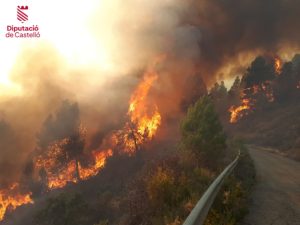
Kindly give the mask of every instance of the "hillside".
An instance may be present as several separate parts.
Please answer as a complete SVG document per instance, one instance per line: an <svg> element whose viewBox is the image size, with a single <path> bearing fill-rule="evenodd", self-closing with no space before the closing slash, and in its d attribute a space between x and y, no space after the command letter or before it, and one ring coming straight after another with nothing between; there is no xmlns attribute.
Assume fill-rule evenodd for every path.
<svg viewBox="0 0 300 225"><path fill-rule="evenodd" d="M252 144L279 149L281 153L296 159L300 160L300 107L299 103L300 97L300 90L299 86L300 76L300 55L296 55L291 61L284 62L279 58L267 56L258 56L246 70L241 78L237 77L230 90L226 89L223 82L220 84L216 83L210 92L220 117L228 135L238 137L250 144Z"/></svg>

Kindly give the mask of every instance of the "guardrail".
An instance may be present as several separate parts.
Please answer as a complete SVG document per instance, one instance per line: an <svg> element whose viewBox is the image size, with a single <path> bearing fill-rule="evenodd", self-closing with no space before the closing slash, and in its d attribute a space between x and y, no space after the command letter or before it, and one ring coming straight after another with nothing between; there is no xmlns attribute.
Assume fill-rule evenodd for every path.
<svg viewBox="0 0 300 225"><path fill-rule="evenodd" d="M201 225L203 224L212 205L216 196L221 188L224 181L231 173L237 164L237 163L239 159L240 153L240 151L234 161L227 166L220 175L216 178L203 195L189 215L183 224L184 225Z"/></svg>

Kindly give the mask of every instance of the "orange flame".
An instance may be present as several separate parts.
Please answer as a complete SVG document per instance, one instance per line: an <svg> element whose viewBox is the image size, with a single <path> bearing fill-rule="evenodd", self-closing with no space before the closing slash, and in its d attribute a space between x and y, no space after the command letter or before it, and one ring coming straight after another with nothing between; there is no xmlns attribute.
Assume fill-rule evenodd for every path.
<svg viewBox="0 0 300 225"><path fill-rule="evenodd" d="M274 60L274 68L276 73L279 74L281 73L282 65L282 61L279 57L275 57Z"/></svg>
<svg viewBox="0 0 300 225"><path fill-rule="evenodd" d="M165 56L164 55L156 58L148 67L144 74L142 82L136 88L131 97L129 102L129 106L127 114L130 118L130 122L127 122L123 128L114 132L110 137L110 141L112 146L122 146L122 151L130 155L136 152L141 144L142 144L147 140L151 140L156 133L161 123L161 116L158 110L158 106L149 98L149 93L154 83L158 79L158 75L156 69L157 64L164 60Z"/></svg>
<svg viewBox="0 0 300 225"><path fill-rule="evenodd" d="M66 166L64 166L61 168L59 173L53 173L48 175L48 187L51 189L61 188L64 187L67 183L71 182L73 183L77 183L78 181L77 177L75 177L76 169L76 164L75 160L73 160L66 164Z"/></svg>
<svg viewBox="0 0 300 225"><path fill-rule="evenodd" d="M250 105L250 100L248 99L243 99L242 101L242 105L237 107L233 106L230 107L229 112L231 113L230 122L231 123L236 123L240 118L244 116L243 112L250 109L251 108Z"/></svg>
<svg viewBox="0 0 300 225"><path fill-rule="evenodd" d="M231 106L228 111L231 113L230 118L230 123L237 123L237 121L246 115L248 115L250 111L249 110L253 111L253 107L254 107L256 102L256 98L254 97L262 97L262 96L270 103L275 101L274 93L270 81L266 81L258 85L254 85L251 87L245 88L245 89L241 91L240 96L241 101L242 101L240 106Z"/></svg>
<svg viewBox="0 0 300 225"><path fill-rule="evenodd" d="M49 190L54 189L65 187L68 183L76 183L80 180L86 180L93 176L97 175L98 173L105 165L107 158L113 155L113 148L117 146L120 142L125 143L125 149L122 150L131 155L137 149L136 146L142 144L146 139L152 139L156 133L161 123L161 116L158 110L158 106L149 99L149 93L154 83L158 78L155 66L165 58L165 56L160 56L147 68L142 81L138 86L132 95L129 104L129 108L127 114L130 118L130 122L126 123L123 129L116 131L108 136L110 148L104 151L100 150L94 151L90 154L94 162L86 167L82 166L78 159L70 158L64 148L70 141L69 137L52 143L38 156L34 160L35 168L38 173L39 179L46 184ZM24 195L15 193L16 185L7 190L0 190L0 222L9 208L14 209L23 204L33 203L30 197L31 193ZM84 129L80 127L80 134L85 133ZM134 139L131 137L138 133ZM9 193L14 190L14 193Z"/></svg>
<svg viewBox="0 0 300 225"><path fill-rule="evenodd" d="M64 152L63 151L63 146L69 139L63 139L63 140L56 142L49 146L46 152L46 155L40 156L36 159L35 165L38 170L42 169L46 172L47 185L49 189L55 189L64 187L68 183L78 183L78 176L76 176L77 171L76 166L76 161L71 159L68 163L60 162L60 158L63 157ZM95 175L102 169L105 164L106 158L112 155L111 149L106 151L95 151L91 153L93 158L94 164L90 165L87 167L82 167L80 163L78 162L79 179L85 180Z"/></svg>
<svg viewBox="0 0 300 225"><path fill-rule="evenodd" d="M123 144L123 151L129 154L133 153L137 150L137 146L143 143L145 139L151 139L155 134L161 122L161 116L155 103L151 102L148 96L152 86L158 78L155 66L166 57L162 56L156 58L153 62L147 69L141 82L133 93L130 99L128 112L127 113L130 119L130 122L126 123L123 129L115 131L108 137L110 148L104 151L93 151L91 154L94 164L84 167L79 162L74 159L69 159L64 150L64 146L69 142L68 138L52 143L43 154L36 158L35 163L36 170L39 171L44 170L44 179L49 189L63 188L68 182L76 183L80 180L85 180L97 174L104 166L107 158L113 155L112 149L122 142Z"/></svg>
<svg viewBox="0 0 300 225"><path fill-rule="evenodd" d="M98 174L98 173L105 165L106 159L111 156L113 155L113 153L111 149L104 151L94 151L92 154L94 158L95 162L95 164L90 166L90 167L85 168L83 167L79 164L79 170L80 178L84 180L85 180Z"/></svg>
<svg viewBox="0 0 300 225"><path fill-rule="evenodd" d="M138 132L143 135L147 130L148 134L148 138L152 138L156 132L161 122L161 117L158 111L158 107L155 105L153 105L153 112L149 113L148 112L148 108L146 104L145 99L147 97L149 90L152 85L153 82L157 79L157 75L155 74L147 74L147 75L144 79L144 80L139 86L133 95L131 99L128 114L130 117L132 122L136 124L138 128Z"/></svg>
<svg viewBox="0 0 300 225"><path fill-rule="evenodd" d="M116 144L121 143L125 143L125 147L124 151L130 154L134 153L137 149L139 145L143 143L147 139L152 139L156 133L161 123L161 116L159 112L156 104L149 99L149 93L154 83L158 78L157 72L154 67L165 58L164 54L163 56L157 57L154 61L148 68L144 75L143 81L141 82L131 96L129 103L129 108L127 114L130 118L130 123L126 123L123 130L118 131L113 135L112 139Z"/></svg>
<svg viewBox="0 0 300 225"><path fill-rule="evenodd" d="M273 91L270 85L270 82L266 81L268 82L266 82L262 84L261 83L261 88L265 95L269 103L270 102L274 102L275 100Z"/></svg>
<svg viewBox="0 0 300 225"><path fill-rule="evenodd" d="M8 210L14 210L19 206L31 203L32 205L33 201L31 198L31 193L24 194L20 194L18 191L19 185L18 183L14 183L7 189L0 190L0 220L1 222L4 218L5 214Z"/></svg>
<svg viewBox="0 0 300 225"><path fill-rule="evenodd" d="M42 169L44 170L46 177L47 186L51 189L60 188L65 186L68 182L72 182L76 183L77 181L74 175L76 171L76 164L74 160L70 161L66 164L59 160L65 157L63 147L68 141L67 137L65 139L53 143L52 145L48 146L46 153L36 158L35 166L39 171Z"/></svg>
<svg viewBox="0 0 300 225"><path fill-rule="evenodd" d="M131 97L129 106L128 115L130 116L131 122L137 125L138 132L143 136L147 132L148 138L152 138L155 134L158 128L161 123L161 116L159 112L156 104L150 104L147 100L148 95L151 88L154 82L158 79L158 75L154 67L165 58L165 56L161 56L156 59L152 65L150 65L144 75L144 79L138 86Z"/></svg>

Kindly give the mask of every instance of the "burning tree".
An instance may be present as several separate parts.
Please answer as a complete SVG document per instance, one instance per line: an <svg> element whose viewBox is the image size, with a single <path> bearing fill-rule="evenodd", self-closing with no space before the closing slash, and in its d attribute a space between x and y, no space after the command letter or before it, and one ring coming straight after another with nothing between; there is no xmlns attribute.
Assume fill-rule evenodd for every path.
<svg viewBox="0 0 300 225"><path fill-rule="evenodd" d="M81 179L80 175L79 166L79 160L82 154L83 154L84 146L84 141L83 136L81 131L78 132L74 134L70 137L69 138L65 146L64 147L66 155L66 158L70 160L75 160L76 172L76 177L79 181Z"/></svg>
<svg viewBox="0 0 300 225"><path fill-rule="evenodd" d="M131 96L127 115L128 119L122 129L116 130L106 136L105 141L107 145L101 145L98 149L88 153L84 152L85 142L85 129L80 125L79 110L77 103L72 104L68 101L64 101L60 109L54 116L50 115L45 122L41 132L38 134L38 155L35 159L35 167L39 172L39 177L42 182L47 184L48 188L60 188L64 186L69 182L75 183L81 180L85 180L97 174L104 165L107 157L112 156L114 151L119 151L119 153L124 153L132 155L140 150L140 146L148 140L153 138L161 122L161 116L155 103L148 98L149 92L158 77L155 66L163 59L159 56L147 69L144 74L143 79ZM90 158L94 162L84 166L82 162L86 158Z"/></svg>
<svg viewBox="0 0 300 225"><path fill-rule="evenodd" d="M290 101L292 101L296 98L299 97L300 79L300 55L296 54L294 57L291 61L284 64L281 70L281 74L276 79L273 86L274 86L274 93L276 100L280 103L286 103Z"/></svg>
<svg viewBox="0 0 300 225"><path fill-rule="evenodd" d="M76 183L96 175L104 167L107 158L112 156L117 149L129 157L140 150L143 144L154 137L161 123L161 116L159 112L158 107L153 100L149 97L149 93L154 83L158 78L158 74L156 70L156 65L163 59L160 57L152 62L145 72L142 81L140 82L130 98L129 107L127 114L128 119L122 128L106 135L108 145L104 147L103 145L92 151L85 151L85 135L86 131L80 123L80 114L78 104L65 100L56 113L48 116L37 136L37 145L34 153L26 165L26 171L21 180L31 180L29 184L36 195L41 192L63 187L70 183ZM17 187L19 187L19 183L15 183L11 188L0 190L0 221L2 220L6 211L10 207L14 209L19 206L25 204L32 203L31 196L31 192L20 192Z"/></svg>
<svg viewBox="0 0 300 225"><path fill-rule="evenodd" d="M267 58L260 56L253 61L251 65L247 70L241 81L236 79L229 93L229 97L233 103L228 110L231 114L230 119L230 123L236 123L240 119L246 115L250 114L254 109L255 105L256 109L266 107L268 102L275 102L273 86L272 83L281 72L281 62L279 57ZM240 98L239 99L239 103L237 103L236 97Z"/></svg>
<svg viewBox="0 0 300 225"><path fill-rule="evenodd" d="M47 182L48 187L52 188L64 186L67 182L76 182L80 180L79 161L84 149L84 128L80 127L79 110L77 103L72 104L68 101L64 101L54 118L51 114L45 122L41 132L38 136L39 143L38 150L40 153L35 160L35 166L39 171L40 179Z"/></svg>
<svg viewBox="0 0 300 225"><path fill-rule="evenodd" d="M116 146L124 152L131 154L133 154L139 150L141 145L147 141L152 139L156 133L161 123L161 116L157 106L154 102L149 99L149 93L154 83L158 78L158 74L156 70L156 65L164 59L164 55L155 59L153 63L150 64L144 74L143 79L139 84L131 96L127 113L128 119L123 128L114 132L111 138L114 146Z"/></svg>

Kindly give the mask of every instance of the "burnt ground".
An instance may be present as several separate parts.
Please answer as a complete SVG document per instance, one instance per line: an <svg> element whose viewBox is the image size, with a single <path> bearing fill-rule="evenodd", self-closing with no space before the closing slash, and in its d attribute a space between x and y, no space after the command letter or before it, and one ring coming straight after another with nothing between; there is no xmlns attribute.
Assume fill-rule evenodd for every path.
<svg viewBox="0 0 300 225"><path fill-rule="evenodd" d="M257 175L257 183L255 186L252 194L251 203L249 207L249 212L244 221L243 225L300 225L300 163L274 153L266 151L261 148L251 146L253 147L249 147L249 152L254 161Z"/></svg>

